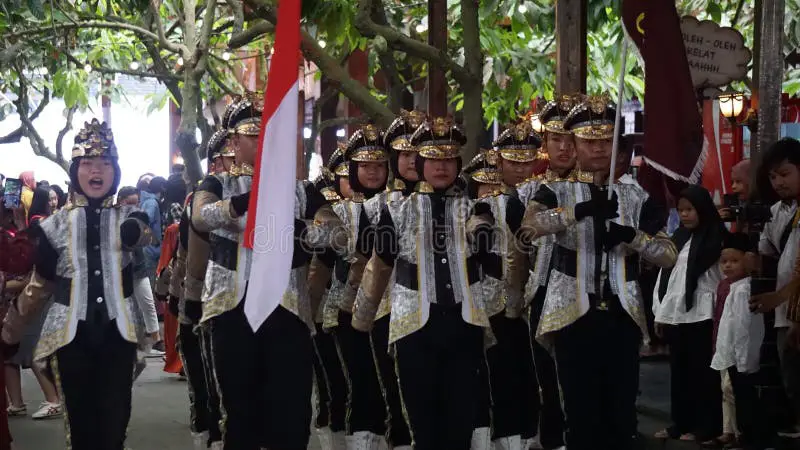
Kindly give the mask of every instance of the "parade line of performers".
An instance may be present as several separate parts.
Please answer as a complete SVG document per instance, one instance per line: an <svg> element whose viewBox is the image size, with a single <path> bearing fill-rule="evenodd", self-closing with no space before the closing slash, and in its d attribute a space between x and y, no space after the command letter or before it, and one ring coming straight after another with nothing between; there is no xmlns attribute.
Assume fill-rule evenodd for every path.
<svg viewBox="0 0 800 450"><path fill-rule="evenodd" d="M189 197L180 226L178 247L161 287L179 301L179 347L189 384L192 430L197 448L306 450L313 427L324 449L500 450L538 448L581 450L631 450L637 433L636 399L638 388L640 346L647 333L638 276L640 261L671 269L679 255L674 244L663 232L667 215L621 167L608 194L615 112L607 97L560 96L540 111L545 135L539 138L526 119L504 131L488 150L462 168L461 151L466 136L451 119L404 111L387 130L365 124L332 154L318 180L296 182L293 256L290 283L277 309L254 333L244 314L244 302L259 302L247 293L252 251L242 245L263 108L259 96L238 98L224 113L222 127L208 142L209 173ZM76 135L70 174L76 200L40 224L44 237L38 244L35 274L5 321L3 340L17 343L24 326L50 296L54 297L35 356L49 364L64 398L67 421L67 447L78 450L123 450L129 418L136 347L142 328L133 294L131 250L150 242L146 216L128 206L111 206L121 176L112 131L95 119ZM547 172L533 177L534 166L546 158Z"/></svg>

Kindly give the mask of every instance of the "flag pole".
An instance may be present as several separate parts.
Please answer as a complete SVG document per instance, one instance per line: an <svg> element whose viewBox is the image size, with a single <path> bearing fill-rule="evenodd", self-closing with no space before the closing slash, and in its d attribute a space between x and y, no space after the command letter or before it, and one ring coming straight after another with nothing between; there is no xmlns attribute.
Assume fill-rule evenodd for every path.
<svg viewBox="0 0 800 450"><path fill-rule="evenodd" d="M623 45L622 52L621 71L618 88L618 100L617 98L614 132L612 143L612 150L610 172L608 183L608 199L611 200L613 193L613 186L615 182L615 175L617 163L617 159L620 134L622 103L624 99L624 85L627 63L628 45L629 45L626 33L623 32Z"/></svg>

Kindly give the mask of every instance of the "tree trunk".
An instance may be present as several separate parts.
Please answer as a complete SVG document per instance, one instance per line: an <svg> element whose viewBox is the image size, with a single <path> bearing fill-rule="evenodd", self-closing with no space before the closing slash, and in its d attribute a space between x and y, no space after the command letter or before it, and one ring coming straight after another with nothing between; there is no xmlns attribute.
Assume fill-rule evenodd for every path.
<svg viewBox="0 0 800 450"><path fill-rule="evenodd" d="M192 186L201 179L203 175L197 150L198 144L196 138L196 132L198 125L198 106L201 101L199 82L194 75L194 71L187 68L184 83L181 92L183 102L181 106L181 120L176 138L176 142L184 160L185 169Z"/></svg>
<svg viewBox="0 0 800 450"><path fill-rule="evenodd" d="M461 16L463 27L463 32L465 67L469 75L460 84L464 94L464 105L463 110L464 128L468 141L462 156L465 161L469 161L479 150L482 135L484 130L482 100L483 91L482 80L483 57L479 38L480 34L478 10L478 0L461 0Z"/></svg>

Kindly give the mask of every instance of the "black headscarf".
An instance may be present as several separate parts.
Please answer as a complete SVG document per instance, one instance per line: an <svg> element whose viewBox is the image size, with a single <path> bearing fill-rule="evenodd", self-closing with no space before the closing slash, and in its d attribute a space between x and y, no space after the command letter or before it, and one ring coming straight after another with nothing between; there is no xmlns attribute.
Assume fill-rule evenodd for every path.
<svg viewBox="0 0 800 450"><path fill-rule="evenodd" d="M385 189L388 179L388 166L387 169L387 176L384 180L383 184L378 188L374 189L369 189L362 185L358 177L358 162L354 161L349 161L349 180L351 189L355 192L361 193L368 199L381 192Z"/></svg>
<svg viewBox="0 0 800 450"><path fill-rule="evenodd" d="M685 294L686 310L691 310L694 305L694 294L700 277L719 260L724 240L728 232L708 191L699 185L690 185L681 192L678 199L684 198L690 202L698 213L699 225L691 230L681 225L673 234L672 239L679 252L691 238L691 241L687 265ZM663 270L659 287L659 297L663 298L666 293L669 280L673 268Z"/></svg>
<svg viewBox="0 0 800 450"><path fill-rule="evenodd" d="M27 219L30 223L33 218L40 220L45 218L51 214L51 208L49 200L49 188L39 187L35 189L31 205L29 209Z"/></svg>
<svg viewBox="0 0 800 450"><path fill-rule="evenodd" d="M415 167L420 181L426 181L424 175L424 166L427 160L428 159L417 153L415 163ZM456 186L461 189L466 189L466 183L461 175L456 177L453 184L447 188L442 190L438 190L436 191L442 193L446 191L451 187ZM457 173L460 174L463 166L463 162L461 158L456 158L457 164Z"/></svg>
<svg viewBox="0 0 800 450"><path fill-rule="evenodd" d="M121 170L117 158L111 156L110 160L114 171L114 178L111 186L107 193L100 199L88 199L90 204L98 204L107 198L115 195L119 186L121 178ZM81 188L78 177L78 170L80 163L81 157L72 159L69 172L70 178L70 188L76 193L84 196L86 195Z"/></svg>

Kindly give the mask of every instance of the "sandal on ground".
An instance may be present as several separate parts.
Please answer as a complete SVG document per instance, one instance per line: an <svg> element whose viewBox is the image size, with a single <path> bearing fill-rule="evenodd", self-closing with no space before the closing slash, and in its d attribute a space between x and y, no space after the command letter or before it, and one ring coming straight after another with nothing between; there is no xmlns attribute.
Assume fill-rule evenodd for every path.
<svg viewBox="0 0 800 450"><path fill-rule="evenodd" d="M677 439L681 436L679 432L673 427L669 427L659 431L654 434L654 438L659 439Z"/></svg>
<svg viewBox="0 0 800 450"><path fill-rule="evenodd" d="M681 435L680 434L679 440L682 441L691 442L696 441L696 436L692 433L685 433Z"/></svg>

